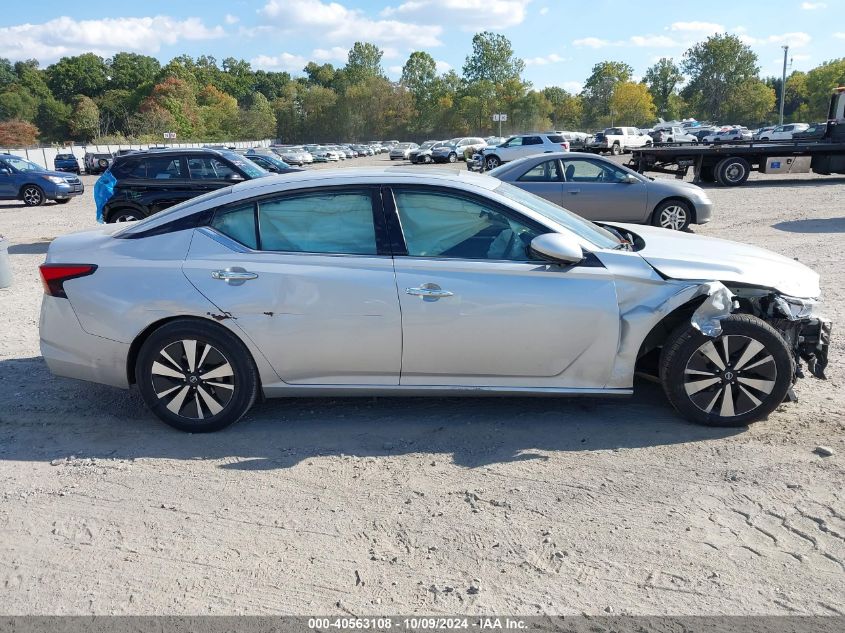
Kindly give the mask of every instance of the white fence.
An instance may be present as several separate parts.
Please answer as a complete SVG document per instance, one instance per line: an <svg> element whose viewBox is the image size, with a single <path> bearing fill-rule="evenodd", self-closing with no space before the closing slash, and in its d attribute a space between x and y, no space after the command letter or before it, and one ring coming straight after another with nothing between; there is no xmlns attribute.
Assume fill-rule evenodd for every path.
<svg viewBox="0 0 845 633"><path fill-rule="evenodd" d="M54 169L54 160L57 154L73 153L83 168L82 160L86 152L97 153L114 153L122 149L149 149L150 145L146 144L122 144L120 145L75 145L62 148L52 147L24 148L6 148L0 147L0 153L8 153L18 156L49 169ZM238 148L267 147L273 143L271 139L256 141L220 142L192 143L171 143L167 141L158 145L166 145L171 148L200 148L206 145L233 147Z"/></svg>

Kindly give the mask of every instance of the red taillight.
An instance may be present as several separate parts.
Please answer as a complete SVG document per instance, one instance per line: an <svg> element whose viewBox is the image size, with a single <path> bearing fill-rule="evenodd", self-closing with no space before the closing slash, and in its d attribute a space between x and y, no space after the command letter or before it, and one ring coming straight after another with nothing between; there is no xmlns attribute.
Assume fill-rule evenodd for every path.
<svg viewBox="0 0 845 633"><path fill-rule="evenodd" d="M97 268L97 265L85 264L42 264L39 268L45 293L51 296L58 297L67 298L63 285L65 281L76 278L87 276L93 274Z"/></svg>

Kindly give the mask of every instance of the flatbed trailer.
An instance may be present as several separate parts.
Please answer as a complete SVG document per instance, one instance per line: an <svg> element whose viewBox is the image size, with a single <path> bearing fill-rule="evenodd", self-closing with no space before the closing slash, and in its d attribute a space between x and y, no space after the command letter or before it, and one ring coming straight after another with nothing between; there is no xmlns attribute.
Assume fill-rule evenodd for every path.
<svg viewBox="0 0 845 633"><path fill-rule="evenodd" d="M667 145L655 147L633 149L629 165L640 173L647 171L673 174L678 178L684 178L691 167L694 172L694 182L716 182L725 186L738 186L744 184L752 171L770 174L787 174L794 173L845 174L845 86L835 89L832 95L826 133L820 141L752 141L717 143L711 144Z"/></svg>

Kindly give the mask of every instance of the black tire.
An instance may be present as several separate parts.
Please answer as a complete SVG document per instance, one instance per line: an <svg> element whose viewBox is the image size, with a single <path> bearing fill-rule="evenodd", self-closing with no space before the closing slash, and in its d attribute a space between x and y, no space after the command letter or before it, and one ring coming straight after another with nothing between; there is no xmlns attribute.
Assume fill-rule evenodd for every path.
<svg viewBox="0 0 845 633"><path fill-rule="evenodd" d="M743 184L747 181L751 171L751 166L745 159L738 157L723 158L715 167L715 179L721 184L728 187L739 186Z"/></svg>
<svg viewBox="0 0 845 633"><path fill-rule="evenodd" d="M43 190L36 185L25 185L21 190L20 197L26 206L40 206L44 204L46 198Z"/></svg>
<svg viewBox="0 0 845 633"><path fill-rule="evenodd" d="M108 213L107 223L117 223L122 222L137 221L146 217L138 211L131 209L117 209Z"/></svg>
<svg viewBox="0 0 845 633"><path fill-rule="evenodd" d="M739 314L721 319L722 335L711 339L687 323L681 326L670 335L663 348L660 361L660 377L667 397L676 410L689 420L701 424L724 427L743 426L766 417L783 402L792 383L795 369L793 357L785 341L777 331L764 321L754 316ZM718 358L721 368L710 358ZM725 354L725 342L729 348Z"/></svg>
<svg viewBox="0 0 845 633"><path fill-rule="evenodd" d="M621 154L622 151L620 146L619 143L614 143L611 148L610 152L613 156L617 156Z"/></svg>
<svg viewBox="0 0 845 633"><path fill-rule="evenodd" d="M492 155L484 158L484 165L486 170L491 170L496 168L502 164L498 156Z"/></svg>
<svg viewBox="0 0 845 633"><path fill-rule="evenodd" d="M66 204L70 202L70 198L66 198L64 199L58 199L55 201L59 204Z"/></svg>
<svg viewBox="0 0 845 633"><path fill-rule="evenodd" d="M761 141L766 142L770 140L768 137L764 137L760 139Z"/></svg>
<svg viewBox="0 0 845 633"><path fill-rule="evenodd" d="M248 350L236 336L221 326L197 320L180 320L167 323L151 334L139 351L135 369L136 380L143 399L152 411L167 424L185 432L200 433L217 431L236 422L250 409L258 395L259 381L256 368ZM193 354L192 361L187 360Z"/></svg>
<svg viewBox="0 0 845 633"><path fill-rule="evenodd" d="M670 230L681 231L686 231L693 220L693 211L692 207L688 202L677 199L669 199L658 204L654 209L651 220L652 225Z"/></svg>
<svg viewBox="0 0 845 633"><path fill-rule="evenodd" d="M453 152L449 154L448 159L449 163L455 163L457 160L457 154Z"/></svg>

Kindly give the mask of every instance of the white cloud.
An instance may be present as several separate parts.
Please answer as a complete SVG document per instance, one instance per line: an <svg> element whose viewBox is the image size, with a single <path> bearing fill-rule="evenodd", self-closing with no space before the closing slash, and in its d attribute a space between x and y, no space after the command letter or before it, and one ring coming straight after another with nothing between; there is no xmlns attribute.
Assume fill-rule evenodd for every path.
<svg viewBox="0 0 845 633"><path fill-rule="evenodd" d="M545 15L548 14L549 10L548 7L543 7L539 10L539 14L541 15Z"/></svg>
<svg viewBox="0 0 845 633"><path fill-rule="evenodd" d="M225 23L229 25L233 25L239 22L240 18L234 15L230 14L226 14L224 18Z"/></svg>
<svg viewBox="0 0 845 633"><path fill-rule="evenodd" d="M694 32L701 33L722 32L726 29L723 25L717 23L697 21L682 22L673 22L669 27L671 31Z"/></svg>
<svg viewBox="0 0 845 633"><path fill-rule="evenodd" d="M611 47L633 46L642 48L653 47L665 48L681 46L683 44L670 37L663 35L635 35L626 40L620 40L612 41L594 37L588 37L575 40L571 43L577 47L586 47L596 49Z"/></svg>
<svg viewBox="0 0 845 633"><path fill-rule="evenodd" d="M41 24L26 24L0 28L0 56L14 59L35 58L44 63L56 61L59 57L91 52L104 56L123 50L144 53L156 53L165 45L172 45L185 40L204 40L222 37L226 34L221 26L208 27L198 17L178 20L168 16L134 18L110 18L78 21L69 17L60 17Z"/></svg>
<svg viewBox="0 0 845 633"><path fill-rule="evenodd" d="M806 10L810 10L823 9L827 7L827 4L823 2L805 2L807 1L801 3L801 9Z"/></svg>
<svg viewBox="0 0 845 633"><path fill-rule="evenodd" d="M631 44L638 47L674 47L680 45L675 40L667 36L645 35L647 36L633 36L629 39Z"/></svg>
<svg viewBox="0 0 845 633"><path fill-rule="evenodd" d="M808 34L803 32L791 32L778 35L771 35L763 37L754 37L744 33L739 35L740 40L747 45L764 45L768 44L787 45L793 48L800 48L806 46L812 41L812 37Z"/></svg>
<svg viewBox="0 0 845 633"><path fill-rule="evenodd" d="M344 47L336 46L329 49L316 48L312 53L312 57L317 61L333 61L346 62L348 58L348 49Z"/></svg>
<svg viewBox="0 0 845 633"><path fill-rule="evenodd" d="M583 83L578 81L565 81L559 86L571 93L576 94L580 93L583 89Z"/></svg>
<svg viewBox="0 0 845 633"><path fill-rule="evenodd" d="M587 37L585 38L577 39L572 42L573 45L579 47L585 47L597 49L621 44L618 42L614 42L594 37Z"/></svg>
<svg viewBox="0 0 845 633"><path fill-rule="evenodd" d="M292 53L284 52L277 56L259 55L249 61L254 68L269 71L278 71L301 72L308 62L303 56L291 54Z"/></svg>
<svg viewBox="0 0 845 633"><path fill-rule="evenodd" d="M443 74L448 72L453 69L452 65L447 62L440 60L435 60L435 69L438 74Z"/></svg>
<svg viewBox="0 0 845 633"><path fill-rule="evenodd" d="M845 39L845 32L837 32L833 34L835 38L841 39Z"/></svg>
<svg viewBox="0 0 845 633"><path fill-rule="evenodd" d="M381 46L392 43L419 48L433 47L441 45L440 36L443 29L439 24L426 25L390 20L373 20L364 15L362 11L355 9L349 9L337 2L323 2L319 0L299 0L292 2L285 0L269 0L259 13L281 32L301 34L322 38L334 43L350 45L356 40L365 39Z"/></svg>
<svg viewBox="0 0 845 633"><path fill-rule="evenodd" d="M418 23L460 25L463 30L474 32L490 29L505 29L522 23L526 16L526 8L531 0L408 0L397 7L388 7L381 12L382 17L397 16L413 20Z"/></svg>
<svg viewBox="0 0 845 633"><path fill-rule="evenodd" d="M387 72L389 76L396 77L401 76L404 67L397 65L387 67Z"/></svg>
<svg viewBox="0 0 845 633"><path fill-rule="evenodd" d="M524 59L526 66L540 66L568 61L568 58L564 58L554 52L548 55Z"/></svg>

